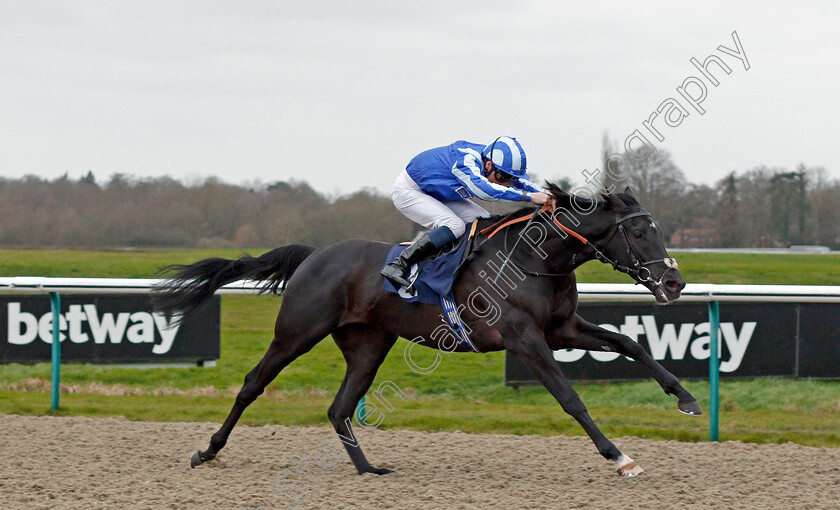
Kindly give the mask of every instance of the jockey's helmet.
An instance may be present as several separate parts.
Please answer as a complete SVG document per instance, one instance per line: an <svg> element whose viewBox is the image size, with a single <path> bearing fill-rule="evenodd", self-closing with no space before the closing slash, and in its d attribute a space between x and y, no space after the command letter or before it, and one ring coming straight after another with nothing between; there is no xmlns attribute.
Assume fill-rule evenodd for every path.
<svg viewBox="0 0 840 510"><path fill-rule="evenodd" d="M487 160L492 161L493 165L500 171L510 175L516 178L523 178L527 179L526 168L526 155L522 147L515 138L505 136L501 136L492 143L484 148L481 155Z"/></svg>

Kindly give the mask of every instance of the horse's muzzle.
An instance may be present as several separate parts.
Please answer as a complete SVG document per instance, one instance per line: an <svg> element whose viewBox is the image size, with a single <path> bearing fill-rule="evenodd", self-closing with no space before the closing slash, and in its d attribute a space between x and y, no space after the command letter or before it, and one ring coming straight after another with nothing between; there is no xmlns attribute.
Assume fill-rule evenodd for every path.
<svg viewBox="0 0 840 510"><path fill-rule="evenodd" d="M667 275L657 286L653 293L659 303L668 303L676 300L680 297L681 291L685 288L686 283L679 274L679 273L675 271Z"/></svg>

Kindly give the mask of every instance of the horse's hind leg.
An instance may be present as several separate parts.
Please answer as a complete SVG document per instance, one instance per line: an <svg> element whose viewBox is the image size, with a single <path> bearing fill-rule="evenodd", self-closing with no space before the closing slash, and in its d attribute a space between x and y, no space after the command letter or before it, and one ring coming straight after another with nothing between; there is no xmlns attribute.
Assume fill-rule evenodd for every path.
<svg viewBox="0 0 840 510"><path fill-rule="evenodd" d="M273 381L280 371L301 355L307 352L330 333L337 321L338 314L335 306L326 305L316 311L306 299L287 299L278 315L275 327L275 335L267 351L261 360L246 376L242 387L228 416L222 426L211 438L209 448L205 451L195 451L191 458L191 468L213 459L224 446L232 430L245 409L264 391L265 387Z"/></svg>
<svg viewBox="0 0 840 510"><path fill-rule="evenodd" d="M333 337L343 354L347 363L345 378L328 412L328 416L359 474L372 473L380 475L390 473L391 470L373 467L367 460L352 430L352 418L361 398L367 391L375 378L377 370L396 341L397 336L369 326L358 324L350 324L333 331Z"/></svg>
<svg viewBox="0 0 840 510"><path fill-rule="evenodd" d="M670 373L636 342L625 335L607 330L584 320L579 315L575 315L552 332L552 339L560 342L562 347L575 348L594 351L609 351L616 352L633 359L646 368L667 394L675 395L678 399L678 408L680 412L689 415L701 415L702 411L695 398L680 383L676 376Z"/></svg>

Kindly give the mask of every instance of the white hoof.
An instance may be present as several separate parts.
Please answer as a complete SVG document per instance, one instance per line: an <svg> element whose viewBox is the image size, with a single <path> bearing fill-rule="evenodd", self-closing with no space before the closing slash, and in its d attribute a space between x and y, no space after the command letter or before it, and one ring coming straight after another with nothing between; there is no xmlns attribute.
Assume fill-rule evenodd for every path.
<svg viewBox="0 0 840 510"><path fill-rule="evenodd" d="M616 460L617 472L622 478L630 478L635 477L642 473L643 469L632 459L628 456L622 454L620 458Z"/></svg>

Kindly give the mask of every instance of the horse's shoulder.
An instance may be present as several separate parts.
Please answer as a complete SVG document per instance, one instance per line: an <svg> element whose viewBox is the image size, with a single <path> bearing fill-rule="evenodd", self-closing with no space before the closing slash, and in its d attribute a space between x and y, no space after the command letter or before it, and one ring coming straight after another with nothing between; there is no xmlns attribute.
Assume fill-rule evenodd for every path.
<svg viewBox="0 0 840 510"><path fill-rule="evenodd" d="M552 296L552 316L553 320L564 320L570 317L575 313L578 303L578 293L576 283L576 277L573 271L559 284Z"/></svg>

